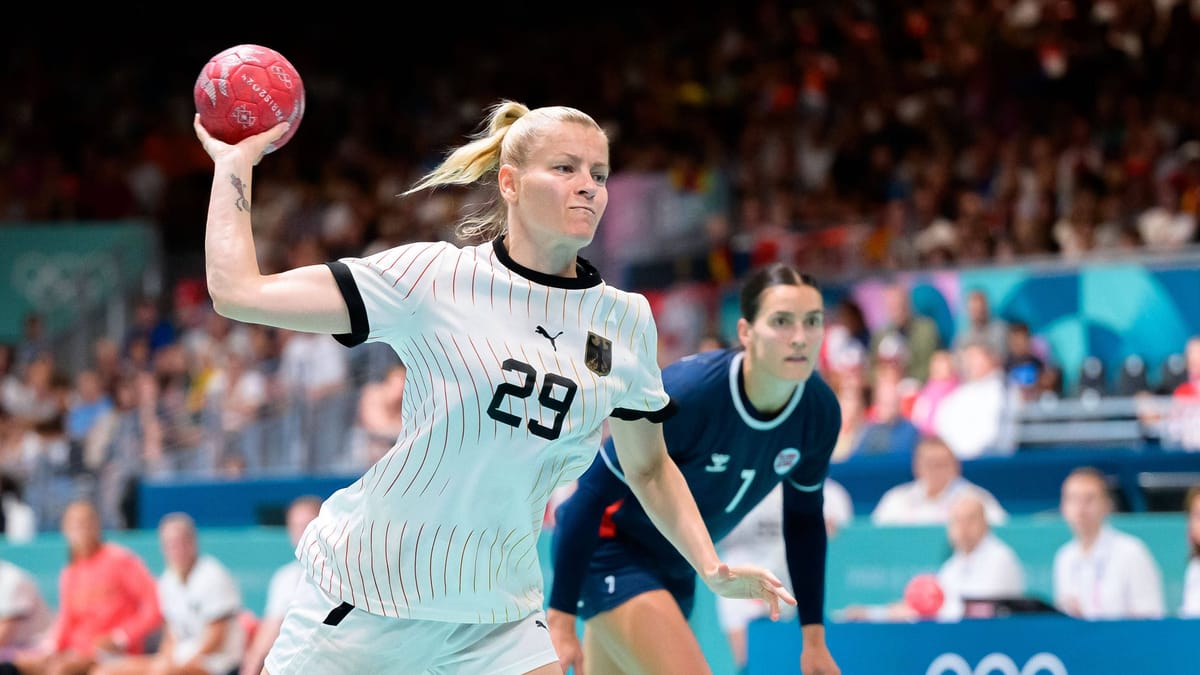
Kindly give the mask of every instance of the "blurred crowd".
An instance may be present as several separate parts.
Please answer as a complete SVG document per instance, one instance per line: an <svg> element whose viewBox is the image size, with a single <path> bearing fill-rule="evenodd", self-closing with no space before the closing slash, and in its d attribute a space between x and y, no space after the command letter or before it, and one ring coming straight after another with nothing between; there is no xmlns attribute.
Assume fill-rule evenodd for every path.
<svg viewBox="0 0 1200 675"><path fill-rule="evenodd" d="M1200 198L1200 117L1192 105L1200 6L1182 2L991 0L900 3L810 3L803 7L763 0L678 22L673 3L596 20L596 36L613 42L599 62L586 50L568 50L536 80L515 79L486 44L466 45L453 57L477 68L430 67L431 58L412 55L401 87L384 60L341 74L302 40L280 46L305 73L311 110L293 142L263 162L255 187L255 247L266 272L376 251L409 241L447 238L458 213L486 195L449 190L406 199L396 197L497 97L576 104L600 118L615 141L610 205L589 255L615 284L648 293L691 283L726 289L749 267L776 259L795 260L823 280L948 264L962 266L1045 254L1068 258L1115 251L1179 250L1194 242ZM0 347L0 469L36 497L36 523L51 528L71 496L95 495L107 526L129 525L132 487L139 477L193 471L237 477L246 473L359 470L388 448L398 429L403 367L389 350L341 349L330 338L235 323L212 313L201 278L202 231L211 164L190 129L192 104L185 91L148 100L145 84L195 75L170 71L171 59L147 60L116 50L102 72L72 53L44 53L18 40L9 46L28 68L12 74L0 108L11 131L0 140L0 223L145 218L160 228L166 255L164 295L137 299L125 332L96 340L85 368L68 370L34 311L17 343ZM944 336L932 320L914 312L907 287L897 283L887 291L884 323L870 328L852 298L832 307L821 369L839 393L845 425L834 458L912 451L922 434L937 433L962 460L1019 446L1013 415L1026 403L1063 395L1064 370L1025 323L994 315L984 292L968 292L958 333ZM1194 399L1200 376L1200 344L1188 344L1156 381L1113 393ZM1181 416L1159 406L1137 413L1152 437ZM706 324L679 344L663 344L664 362L692 350L714 329ZM539 55L563 38L505 44L513 59ZM1176 445L1200 447L1194 414L1169 432ZM85 112L98 136L53 134ZM579 86L578 72L588 72L592 86ZM363 59L360 43L345 58Z"/></svg>
<svg viewBox="0 0 1200 675"><path fill-rule="evenodd" d="M260 256L267 270L444 236L456 213L479 195L451 191L415 198L396 197L499 97L517 98L534 105L566 102L589 111L608 128L615 142L611 208L591 253L609 278L639 290L690 278L722 280L763 259L794 258L822 278L895 268L978 263L1032 256L1067 257L1180 249L1195 242L1200 195L1200 116L1195 105L1200 6L1180 0L987 0L791 3L761 0L697 14L672 2L595 17L591 39L605 44L601 59L593 49L573 49L540 22L511 17L502 55L467 31L452 56L422 48L421 36L399 38L390 58L367 26L340 37L334 27L278 44L307 77L310 104L296 138L257 172L255 224ZM7 75L0 109L8 132L0 142L0 221L148 218L160 224L171 254L198 255L211 164L192 134L189 90L197 64L114 49L101 70L86 52L49 54L19 40L7 47L25 68ZM536 78L523 65L537 62Z"/></svg>

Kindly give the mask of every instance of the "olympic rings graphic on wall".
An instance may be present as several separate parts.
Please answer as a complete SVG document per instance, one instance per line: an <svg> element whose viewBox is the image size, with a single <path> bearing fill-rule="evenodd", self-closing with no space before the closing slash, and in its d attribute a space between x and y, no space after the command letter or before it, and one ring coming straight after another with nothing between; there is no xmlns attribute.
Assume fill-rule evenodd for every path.
<svg viewBox="0 0 1200 675"><path fill-rule="evenodd" d="M1069 675L1065 665L1056 655L1046 652L1041 652L1034 655L1019 668L1013 658L1004 653L991 653L983 657L973 669L965 658L955 653L944 653L935 658L924 675Z"/></svg>

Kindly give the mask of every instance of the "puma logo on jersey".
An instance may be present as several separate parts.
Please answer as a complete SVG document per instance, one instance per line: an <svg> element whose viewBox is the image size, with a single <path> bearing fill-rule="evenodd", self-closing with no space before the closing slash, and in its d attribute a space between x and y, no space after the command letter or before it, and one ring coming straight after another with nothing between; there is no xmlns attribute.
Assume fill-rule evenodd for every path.
<svg viewBox="0 0 1200 675"><path fill-rule="evenodd" d="M545 328L540 325L535 328L535 332L541 335L550 341L551 344L555 351L557 351L555 340L564 333L560 331L552 337Z"/></svg>
<svg viewBox="0 0 1200 675"><path fill-rule="evenodd" d="M548 630L547 626L543 621L535 619L535 625L538 627Z"/></svg>
<svg viewBox="0 0 1200 675"><path fill-rule="evenodd" d="M711 464L705 467L705 472L722 472L726 471L730 455L715 453L711 454Z"/></svg>

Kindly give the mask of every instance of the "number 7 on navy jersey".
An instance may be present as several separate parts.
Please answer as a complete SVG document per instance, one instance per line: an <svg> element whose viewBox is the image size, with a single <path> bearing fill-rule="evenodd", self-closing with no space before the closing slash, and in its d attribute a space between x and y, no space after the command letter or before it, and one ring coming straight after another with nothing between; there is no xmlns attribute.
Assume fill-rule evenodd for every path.
<svg viewBox="0 0 1200 675"><path fill-rule="evenodd" d="M555 416L551 427L547 427L535 419L528 420L527 426L530 432L539 437L549 440L555 440L560 436L564 419L579 387L573 380L554 373L545 373L537 401L544 407L554 412ZM521 426L522 418L500 409L505 397L510 396L525 399L532 395L538 374L535 368L528 364L509 357L502 364L502 369L521 373L525 376L521 384L503 382L498 386L486 412L492 419L516 428ZM560 399L555 397L555 384L564 390Z"/></svg>

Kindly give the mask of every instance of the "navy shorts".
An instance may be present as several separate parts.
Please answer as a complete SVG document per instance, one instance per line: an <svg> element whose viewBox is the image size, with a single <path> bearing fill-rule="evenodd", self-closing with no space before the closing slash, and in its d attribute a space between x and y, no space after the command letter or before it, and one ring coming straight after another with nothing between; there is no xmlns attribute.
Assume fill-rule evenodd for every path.
<svg viewBox="0 0 1200 675"><path fill-rule="evenodd" d="M661 569L643 556L636 555L617 539L603 539L595 551L582 587L577 615L585 621L600 613L614 609L638 595L655 590L667 590L674 598L685 617L690 617L694 604L696 574L689 567L686 574L670 573Z"/></svg>

